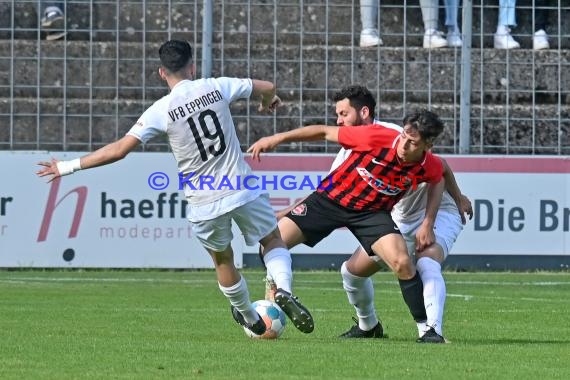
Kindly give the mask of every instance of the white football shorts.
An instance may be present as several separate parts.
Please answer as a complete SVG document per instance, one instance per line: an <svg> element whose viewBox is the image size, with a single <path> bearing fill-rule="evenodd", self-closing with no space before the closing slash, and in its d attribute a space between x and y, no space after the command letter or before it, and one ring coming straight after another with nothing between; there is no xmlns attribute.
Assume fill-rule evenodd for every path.
<svg viewBox="0 0 570 380"><path fill-rule="evenodd" d="M438 210L438 211L435 223L435 231L436 243L440 245L443 248L444 258L447 257L453 245L463 228L460 215L457 211L453 212L444 210ZM422 217L410 223L400 223L396 222L405 241L407 246L408 252L411 256L415 254L415 246L416 242L415 235L420 226L423 221L423 214Z"/></svg>
<svg viewBox="0 0 570 380"><path fill-rule="evenodd" d="M249 202L213 219L196 222L190 222L192 227L193 233L205 248L211 250L219 252L223 251L231 242L233 238L232 229L232 219L236 223L243 235L247 245L252 246L258 243L260 239L268 235L277 227L277 221L269 200L269 194L261 194L260 196Z"/></svg>

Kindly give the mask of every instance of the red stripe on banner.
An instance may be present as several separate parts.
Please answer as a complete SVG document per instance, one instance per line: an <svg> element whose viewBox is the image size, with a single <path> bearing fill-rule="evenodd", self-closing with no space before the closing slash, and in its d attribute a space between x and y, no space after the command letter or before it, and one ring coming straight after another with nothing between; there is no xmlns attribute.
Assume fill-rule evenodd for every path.
<svg viewBox="0 0 570 380"><path fill-rule="evenodd" d="M255 161L250 157L246 157L246 160L250 165L254 171L307 171L328 172L335 156L333 155L311 155L293 154L291 155L267 154L261 156L261 161Z"/></svg>
<svg viewBox="0 0 570 380"><path fill-rule="evenodd" d="M570 157L561 156L557 157L504 157L482 156L469 157L455 156L442 156L446 159L453 171L478 173L482 172L501 173L570 173Z"/></svg>
<svg viewBox="0 0 570 380"><path fill-rule="evenodd" d="M277 197L275 198L270 198L270 204L275 207L288 207L291 203L291 198Z"/></svg>
<svg viewBox="0 0 570 380"><path fill-rule="evenodd" d="M463 173L480 173L484 172L493 173L570 173L570 157L562 156L469 156L441 155L449 164L454 172ZM273 154L272 154L262 155L261 162L254 161L249 157L245 157L254 171L271 171L275 172L288 171L303 171L328 172L333 161L334 155Z"/></svg>

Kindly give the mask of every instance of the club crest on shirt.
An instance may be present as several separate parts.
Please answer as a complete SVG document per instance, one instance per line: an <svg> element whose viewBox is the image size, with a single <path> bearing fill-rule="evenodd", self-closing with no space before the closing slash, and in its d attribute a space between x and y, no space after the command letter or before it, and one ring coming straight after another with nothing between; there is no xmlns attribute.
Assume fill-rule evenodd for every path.
<svg viewBox="0 0 570 380"><path fill-rule="evenodd" d="M301 203L291 210L291 214L297 216L305 216L307 212L307 207L305 203Z"/></svg>

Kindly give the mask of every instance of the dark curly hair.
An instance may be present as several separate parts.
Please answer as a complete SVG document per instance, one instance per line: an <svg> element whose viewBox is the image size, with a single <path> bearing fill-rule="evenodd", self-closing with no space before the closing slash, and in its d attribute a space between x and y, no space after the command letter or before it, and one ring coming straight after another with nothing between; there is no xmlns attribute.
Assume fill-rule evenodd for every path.
<svg viewBox="0 0 570 380"><path fill-rule="evenodd" d="M339 91L335 93L333 97L333 101L336 102L340 101L344 99L349 99L350 105L358 111L360 111L364 106L368 107L371 118L374 118L375 112L376 101L373 95L366 87L358 85L350 85L343 88Z"/></svg>
<svg viewBox="0 0 570 380"><path fill-rule="evenodd" d="M445 126L437 114L425 109L412 112L406 115L403 120L403 124L404 128L409 125L411 127L417 130L422 139L427 142L431 142L443 132Z"/></svg>

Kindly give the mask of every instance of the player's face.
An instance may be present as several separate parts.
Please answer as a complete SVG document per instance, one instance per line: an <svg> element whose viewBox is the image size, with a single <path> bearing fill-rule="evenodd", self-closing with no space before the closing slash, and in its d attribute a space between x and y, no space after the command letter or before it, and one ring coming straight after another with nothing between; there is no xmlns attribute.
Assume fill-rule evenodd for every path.
<svg viewBox="0 0 570 380"><path fill-rule="evenodd" d="M403 129L397 148L397 154L401 161L409 163L421 161L425 152L431 148L431 144L427 144L421 137L417 130L407 125Z"/></svg>
<svg viewBox="0 0 570 380"><path fill-rule="evenodd" d="M338 126L356 126L366 124L362 117L362 109L360 112L350 105L350 100L346 98L341 100L336 103L336 110L337 120L336 122Z"/></svg>

